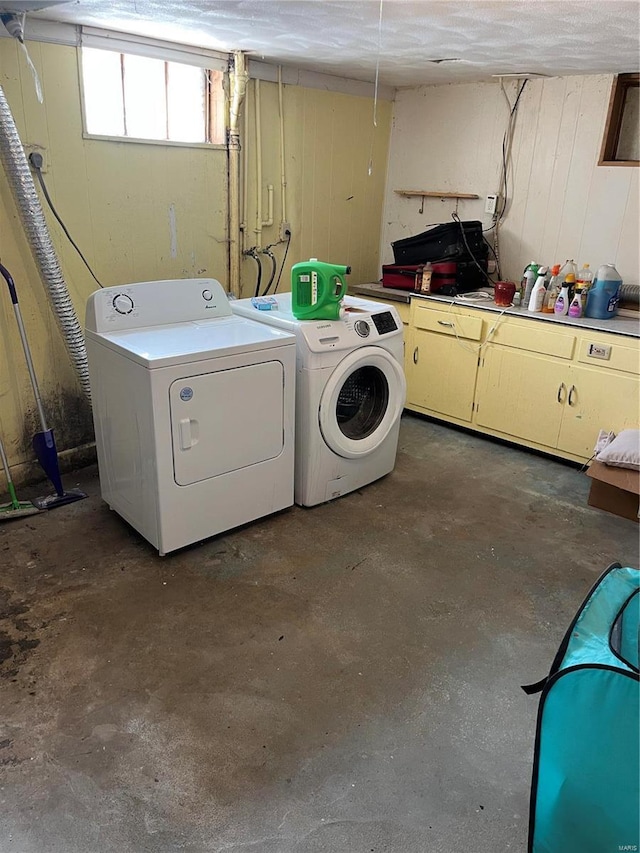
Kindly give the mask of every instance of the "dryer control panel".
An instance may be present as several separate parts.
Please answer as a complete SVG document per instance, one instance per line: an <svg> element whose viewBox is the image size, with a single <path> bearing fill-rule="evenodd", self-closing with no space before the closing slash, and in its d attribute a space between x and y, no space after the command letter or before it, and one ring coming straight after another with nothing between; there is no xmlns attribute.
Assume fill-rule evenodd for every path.
<svg viewBox="0 0 640 853"><path fill-rule="evenodd" d="M186 279L144 282L104 288L91 294L87 303L85 328L97 332L109 332L189 321L226 317L232 314L228 299L220 283L213 279Z"/></svg>

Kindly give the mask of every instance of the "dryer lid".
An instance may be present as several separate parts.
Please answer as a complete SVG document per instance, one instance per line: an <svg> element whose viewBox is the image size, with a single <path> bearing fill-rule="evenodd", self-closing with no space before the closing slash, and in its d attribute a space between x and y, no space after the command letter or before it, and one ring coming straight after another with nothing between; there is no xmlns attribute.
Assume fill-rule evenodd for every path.
<svg viewBox="0 0 640 853"><path fill-rule="evenodd" d="M287 332L236 316L230 316L208 320L184 322L171 325L145 327L106 334L100 334L87 330L87 337L150 369L200 361L229 355L259 351L280 346L295 346L295 337Z"/></svg>

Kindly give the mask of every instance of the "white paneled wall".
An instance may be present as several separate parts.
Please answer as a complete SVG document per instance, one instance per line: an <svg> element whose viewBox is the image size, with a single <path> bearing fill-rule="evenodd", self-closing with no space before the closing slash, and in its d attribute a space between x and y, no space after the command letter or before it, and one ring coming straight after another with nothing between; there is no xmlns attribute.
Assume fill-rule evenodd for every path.
<svg viewBox="0 0 640 853"><path fill-rule="evenodd" d="M639 283L639 167L597 167L613 77L606 75L529 80L521 98L512 151L512 168L509 174L509 205L499 233L503 276L517 280L529 260L550 264L572 257L580 264L588 261L595 270L601 263L614 262L627 283ZM434 223L449 221L456 204L453 200L426 199L423 214L419 215L420 199L399 197L393 190L406 189L475 193L482 197L478 200L460 200L457 211L462 219L481 219L488 228L492 218L484 212L486 195L497 190L500 171L502 140L508 116L508 105L498 82L424 87L399 91L395 104L382 237L382 262L393 262L390 241L418 233ZM505 84L512 103L516 82Z"/></svg>

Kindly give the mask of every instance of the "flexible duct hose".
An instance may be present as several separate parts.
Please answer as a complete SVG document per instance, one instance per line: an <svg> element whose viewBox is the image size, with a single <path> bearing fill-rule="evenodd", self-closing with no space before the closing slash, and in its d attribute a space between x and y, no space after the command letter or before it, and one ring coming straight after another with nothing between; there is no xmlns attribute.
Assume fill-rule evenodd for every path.
<svg viewBox="0 0 640 853"><path fill-rule="evenodd" d="M45 218L22 144L4 91L0 85L0 156L23 226L43 283L48 294L61 332L84 394L91 401L91 394L84 337L48 231Z"/></svg>

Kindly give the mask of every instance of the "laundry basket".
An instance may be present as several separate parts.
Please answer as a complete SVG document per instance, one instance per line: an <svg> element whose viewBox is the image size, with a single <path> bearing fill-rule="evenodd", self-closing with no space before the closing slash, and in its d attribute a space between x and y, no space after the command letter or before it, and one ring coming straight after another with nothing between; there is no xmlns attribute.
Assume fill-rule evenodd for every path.
<svg viewBox="0 0 640 853"><path fill-rule="evenodd" d="M536 734L531 795L528 851L533 853L614 853L639 850L640 794L639 633L640 571L616 563L608 568L593 587L568 629L547 677L540 682L523 688L529 694L541 691Z"/></svg>

